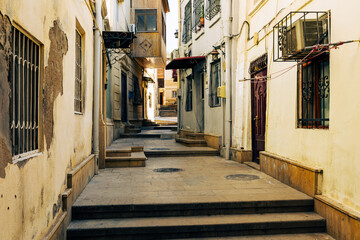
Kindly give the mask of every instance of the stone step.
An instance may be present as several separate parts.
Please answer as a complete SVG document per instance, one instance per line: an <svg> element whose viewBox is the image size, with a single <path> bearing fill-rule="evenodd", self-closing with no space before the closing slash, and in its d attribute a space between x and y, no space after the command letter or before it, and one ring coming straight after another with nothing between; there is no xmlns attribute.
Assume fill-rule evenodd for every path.
<svg viewBox="0 0 360 240"><path fill-rule="evenodd" d="M208 238L206 239L213 240L335 240L334 238L329 235L325 233L301 233L297 234L281 234L271 235L265 236L267 235L253 236L233 237ZM203 238L187 238L186 240L198 240L202 239L203 240ZM178 239L180 240L184 240L186 239Z"/></svg>
<svg viewBox="0 0 360 240"><path fill-rule="evenodd" d="M67 231L67 239L85 239L89 240L94 239L167 239L199 237L211 237L234 236L281 234L310 233L324 232L326 228L326 224L324 219L315 213L268 213L270 214L230 215L184 217L141 218L113 219L81 220L72 221Z"/></svg>
<svg viewBox="0 0 360 240"><path fill-rule="evenodd" d="M228 202L186 203L160 204L139 204L117 205L80 205L75 203L72 209L72 216L73 220L90 219L95 219L124 218L147 217L153 217L198 216L206 215L247 214L272 213L297 212L308 212L313 211L314 205L314 201L310 197L305 199L287 200L259 201Z"/></svg>
<svg viewBox="0 0 360 240"><path fill-rule="evenodd" d="M185 135L185 138L193 139L197 139L201 140L204 139L204 133L197 133L187 132L183 135Z"/></svg>
<svg viewBox="0 0 360 240"><path fill-rule="evenodd" d="M177 126L155 126L154 129L157 130L168 130L177 131Z"/></svg>
<svg viewBox="0 0 360 240"><path fill-rule="evenodd" d="M139 133L141 132L141 128L139 127L132 126L129 126L125 127L125 133Z"/></svg>
<svg viewBox="0 0 360 240"><path fill-rule="evenodd" d="M105 167L108 168L113 168L132 167L145 167L145 162L147 159L144 153L145 152L133 152L132 151L131 156L123 157L106 157L105 162Z"/></svg>
<svg viewBox="0 0 360 240"><path fill-rule="evenodd" d="M127 148L125 149L107 149L106 152L106 157L126 157L131 156L131 152L132 152L131 148Z"/></svg>
<svg viewBox="0 0 360 240"><path fill-rule="evenodd" d="M123 133L125 134L120 134L120 137L123 138L160 138L161 136L161 134L150 134L134 133Z"/></svg>
<svg viewBox="0 0 360 240"><path fill-rule="evenodd" d="M207 145L205 140L203 139L197 139L181 138L175 138L176 142L180 143L187 146L194 147L206 147Z"/></svg>
<svg viewBox="0 0 360 240"><path fill-rule="evenodd" d="M196 150L191 149L187 150L182 149L180 150L150 150L146 149L144 154L148 157L183 157L190 156L188 157L197 156L219 156L220 154L218 150L214 149L206 148L208 149L200 149Z"/></svg>

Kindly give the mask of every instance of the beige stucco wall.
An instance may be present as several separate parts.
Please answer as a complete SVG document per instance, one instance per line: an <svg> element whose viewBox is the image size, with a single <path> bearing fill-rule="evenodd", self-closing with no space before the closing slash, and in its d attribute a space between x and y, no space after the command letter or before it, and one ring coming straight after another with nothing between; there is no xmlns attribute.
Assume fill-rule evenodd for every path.
<svg viewBox="0 0 360 240"><path fill-rule="evenodd" d="M208 58L204 62L206 65L206 72L204 76L205 80L205 89L204 110L201 109L200 90L200 79L195 78L193 82L193 111L185 112L186 96L186 76L192 73L190 69L179 71L181 72L179 78L182 94L180 108L180 128L187 130L200 131L201 119L199 115L199 111L204 111L204 132L210 134L222 136L223 134L224 120L224 112L225 104L223 100L221 100L221 106L217 107L209 107L209 87L212 59L210 54L213 49L213 46L219 46L224 39L224 31L223 31L225 22L221 11L211 20L207 20L205 17L205 25L201 30L196 33L192 32L192 38L189 42L185 44L181 41L180 50L180 57L184 57L184 52L191 50L191 56L205 56ZM221 58L221 85L225 85L225 77L224 66L225 56L220 52L219 58ZM190 1L181 1L181 30L179 34L179 38L182 38L183 23L185 6ZM221 1L222 7L224 7L225 1ZM195 71L202 71L198 67ZM206 4L205 6L205 13L206 11Z"/></svg>
<svg viewBox="0 0 360 240"><path fill-rule="evenodd" d="M300 129L296 128L297 100L297 84L296 67L282 76L268 81L266 144L266 151L295 160L307 165L320 167L324 170L323 187L323 194L335 200L360 212L360 189L356 180L360 173L359 162L360 158L359 145L357 139L360 129L357 123L360 116L358 109L360 101L357 97L360 87L357 77L360 71L356 66L360 63L360 45L356 43L351 43L330 51L330 126L328 130L314 129ZM272 62L272 49L273 43L272 28L277 21L291 11L326 11L331 10L331 42L360 39L360 29L352 26L359 21L358 11L360 4L353 0L350 5L334 0L288 0L278 1L274 0L260 1L260 7L254 12L249 0L246 15L234 19L234 23L239 27L244 19L250 22L250 38L258 31L260 42L255 46L253 40L246 41L247 28L243 33L241 37L235 41L237 54L233 74L236 96L234 100L235 109L233 131L234 135L233 145L239 148L251 149L250 100L250 82L241 83L236 80L250 77L248 73L249 63L266 52L268 53L268 75L290 66L295 63L280 63ZM275 18L277 11L279 15Z"/></svg>
<svg viewBox="0 0 360 240"><path fill-rule="evenodd" d="M53 223L61 210L61 194L66 187L66 173L78 163L91 154L92 124L92 97L93 75L93 38L92 19L84 1L67 0L63 1L31 0L27 1L17 0L5 0L0 2L0 11L27 31L43 45L43 54L44 68L48 65L50 41L49 36L49 30L53 25L53 21L58 20L60 28L66 35L69 48L63 58L63 95L59 94L55 99L53 107L54 130L51 145L48 151L43 133L40 137L40 142L43 147L40 148L40 155L18 163L6 165L6 178L0 178L0 224L1 228L0 239L41 239ZM85 92L85 110L83 115L74 115L75 41L76 18L85 32L85 57L84 66ZM42 108L42 100L40 100L40 108Z"/></svg>

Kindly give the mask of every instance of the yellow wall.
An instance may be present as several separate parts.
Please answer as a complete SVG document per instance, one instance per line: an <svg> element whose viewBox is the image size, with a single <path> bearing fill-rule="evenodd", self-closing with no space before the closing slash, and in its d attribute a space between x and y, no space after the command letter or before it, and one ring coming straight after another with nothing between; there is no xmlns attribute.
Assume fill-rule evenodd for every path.
<svg viewBox="0 0 360 240"><path fill-rule="evenodd" d="M6 178L0 178L0 239L13 240L42 239L61 211L61 194L66 187L66 173L72 169L75 165L91 154L92 124L92 97L93 75L93 38L92 19L84 1L66 0L49 1L45 0L2 0L0 4L0 11L27 31L43 45L43 54L44 68L48 65L50 43L49 33L54 21L58 20L60 29L66 34L68 45L67 51L63 58L63 94L56 97L53 106L53 112L54 126L51 144L48 149L43 133L40 137L40 142L43 146L40 150L40 155L18 163L6 165ZM85 83L85 112L81 115L74 115L75 41L76 18L85 32L85 50L84 75ZM42 108L42 100L40 100L40 108Z"/></svg>

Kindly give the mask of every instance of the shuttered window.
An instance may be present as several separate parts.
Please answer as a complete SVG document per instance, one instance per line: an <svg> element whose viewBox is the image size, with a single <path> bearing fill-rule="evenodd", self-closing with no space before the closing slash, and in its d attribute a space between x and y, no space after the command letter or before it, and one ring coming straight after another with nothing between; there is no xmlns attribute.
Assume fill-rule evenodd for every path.
<svg viewBox="0 0 360 240"><path fill-rule="evenodd" d="M82 54L82 37L79 31L77 29L75 32L76 37L75 42L75 83L74 104L74 111L79 113L83 112L83 92L82 94L83 88L82 90L83 86L82 80L83 81L82 71L83 67Z"/></svg>
<svg viewBox="0 0 360 240"><path fill-rule="evenodd" d="M211 107L215 107L220 106L220 99L221 98L217 97L217 88L220 87L221 83L221 68L220 61L217 61L211 64L211 74L209 92L209 106Z"/></svg>

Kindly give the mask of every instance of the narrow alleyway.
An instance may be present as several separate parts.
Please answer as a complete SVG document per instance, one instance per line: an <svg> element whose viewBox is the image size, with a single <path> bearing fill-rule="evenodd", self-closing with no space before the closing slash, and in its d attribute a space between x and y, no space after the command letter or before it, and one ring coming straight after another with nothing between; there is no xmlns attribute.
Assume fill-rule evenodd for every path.
<svg viewBox="0 0 360 240"><path fill-rule="evenodd" d="M146 167L138 168L107 168L102 170L91 181L77 200L72 209L72 222L68 229L68 239L165 239L169 238L222 237L233 239L333 239L324 233L325 229L325 222L323 218L313 212L314 199L288 186L249 166L232 161L228 161L218 156L209 156L209 151L214 155L214 150L207 147L187 147L175 142L171 135L171 129L162 130L151 130L167 136L153 138L125 138L117 140L109 149L124 148L134 146L144 146L144 151L158 157L149 157L146 163ZM260 237L225 237L248 235L265 235ZM176 152L182 156L171 156L170 151ZM144 130L141 134L154 134L149 130ZM285 234L271 237L265 234ZM198 156L193 156L196 151Z"/></svg>

